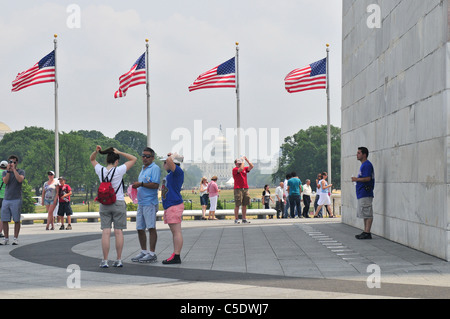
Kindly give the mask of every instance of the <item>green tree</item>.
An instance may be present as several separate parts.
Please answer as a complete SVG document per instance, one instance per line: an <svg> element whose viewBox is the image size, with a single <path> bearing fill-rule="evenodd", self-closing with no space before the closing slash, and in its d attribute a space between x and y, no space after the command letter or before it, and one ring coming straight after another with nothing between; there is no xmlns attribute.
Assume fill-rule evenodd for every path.
<svg viewBox="0 0 450 319"><path fill-rule="evenodd" d="M25 127L25 129L9 133L4 136L0 143L0 158L7 159L8 156L13 154L19 156L19 164L24 160L26 153L31 145L36 141L46 140L47 139L53 137L53 146L54 144L54 132L47 130L43 128L33 127Z"/></svg>
<svg viewBox="0 0 450 319"><path fill-rule="evenodd" d="M284 180L286 174L295 171L302 180L302 182L307 179L314 179L319 172L327 171L328 164L327 161L327 125L310 127L306 130L301 130L292 136L286 137L284 141L285 143L281 146L282 154L279 160L278 170L272 176L272 180L275 182ZM340 178L341 174L340 163L341 148L340 129L331 125L331 131L332 176L333 189L340 189Z"/></svg>
<svg viewBox="0 0 450 319"><path fill-rule="evenodd" d="M35 212L35 202L33 198L33 195L32 188L27 181L25 178L22 184L22 213L26 214Z"/></svg>
<svg viewBox="0 0 450 319"><path fill-rule="evenodd" d="M144 134L137 132L125 130L122 130L113 138L118 141L123 145L125 145L134 150L139 154L141 154L144 148L147 147L147 138Z"/></svg>

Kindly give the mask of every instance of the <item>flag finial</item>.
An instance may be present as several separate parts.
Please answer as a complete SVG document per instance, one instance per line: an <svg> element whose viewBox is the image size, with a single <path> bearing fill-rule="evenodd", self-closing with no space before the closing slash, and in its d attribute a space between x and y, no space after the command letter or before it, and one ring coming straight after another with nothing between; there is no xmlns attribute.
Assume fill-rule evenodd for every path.
<svg viewBox="0 0 450 319"><path fill-rule="evenodd" d="M145 42L147 42L148 44L149 40L148 37L147 39L146 37Z"/></svg>
<svg viewBox="0 0 450 319"><path fill-rule="evenodd" d="M239 42L236 42L236 45L239 45Z"/></svg>
<svg viewBox="0 0 450 319"><path fill-rule="evenodd" d="M58 36L57 34L54 34L54 35L55 40Z"/></svg>

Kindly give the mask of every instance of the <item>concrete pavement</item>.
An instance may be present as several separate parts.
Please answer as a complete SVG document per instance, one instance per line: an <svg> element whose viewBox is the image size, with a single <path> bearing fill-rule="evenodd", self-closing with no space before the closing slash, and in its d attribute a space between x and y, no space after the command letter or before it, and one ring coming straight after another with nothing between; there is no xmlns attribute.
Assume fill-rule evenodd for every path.
<svg viewBox="0 0 450 319"><path fill-rule="evenodd" d="M168 227L161 222L157 222L158 234L157 254L159 262L152 264L133 263L130 259L140 251L134 222L129 222L125 235L125 245L123 253L124 268L98 268L101 258L101 233L99 223L75 223L72 231L64 230L46 231L43 224L22 225L18 246L0 246L0 289L3 299L28 298L81 298L97 299L112 298L118 299L135 298L180 299L356 299L379 298L450 298L450 265L445 261L376 236L372 240L360 241L354 237L360 230L341 223L340 218L326 219L253 219L250 224L235 225L232 220L202 221L183 221L184 246L182 252L182 265L164 265L160 262L172 254L172 238ZM115 259L114 236L111 241L110 261Z"/></svg>

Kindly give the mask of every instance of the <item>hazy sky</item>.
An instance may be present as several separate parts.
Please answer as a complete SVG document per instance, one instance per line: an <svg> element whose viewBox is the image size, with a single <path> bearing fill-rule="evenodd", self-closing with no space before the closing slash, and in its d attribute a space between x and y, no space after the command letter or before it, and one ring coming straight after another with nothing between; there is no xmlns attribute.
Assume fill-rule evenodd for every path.
<svg viewBox="0 0 450 319"><path fill-rule="evenodd" d="M52 1L23 0L5 2L0 13L0 88L1 110L0 120L16 131L28 126L36 126L54 130L54 87L52 83L36 85L15 93L11 93L11 83L19 72L23 72L53 50L53 34L58 34L59 128L64 132L75 130L98 130L111 138L123 129L146 133L146 101L145 86L130 88L125 98L115 100L113 96L119 85L119 76L126 72L145 50L145 38L150 40L150 71L152 147L160 154L167 152L179 141L171 139L172 133L186 129L194 136L194 121L202 121L202 132L209 128L234 128L236 124L236 95L234 89L212 89L189 92L188 87L202 73L232 58L236 51L235 41L239 43L241 125L245 129L278 129L280 146L286 137L311 126L327 124L325 89L288 95L284 88L284 77L292 70L320 60L326 56L326 43L330 43L331 113L331 124L341 127L341 39L342 3L336 0L240 0L218 1L214 0L136 1L94 1ZM70 4L76 4L80 9L80 28L70 28L67 22L73 12L66 12Z"/></svg>

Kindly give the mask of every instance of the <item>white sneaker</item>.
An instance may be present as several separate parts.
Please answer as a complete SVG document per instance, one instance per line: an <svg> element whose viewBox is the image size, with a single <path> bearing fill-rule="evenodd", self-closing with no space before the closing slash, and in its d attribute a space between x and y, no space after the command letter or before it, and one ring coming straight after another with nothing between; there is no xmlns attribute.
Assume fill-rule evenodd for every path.
<svg viewBox="0 0 450 319"><path fill-rule="evenodd" d="M0 241L0 245L8 245L9 243L9 239L8 238L4 238L4 239L1 243Z"/></svg>
<svg viewBox="0 0 450 319"><path fill-rule="evenodd" d="M153 263L157 261L157 257L156 254L150 255L152 254L146 254L145 256L139 259L139 262L142 263Z"/></svg>
<svg viewBox="0 0 450 319"><path fill-rule="evenodd" d="M115 262L114 260L113 267L123 267L123 265L122 260L116 260Z"/></svg>
<svg viewBox="0 0 450 319"><path fill-rule="evenodd" d="M19 243L18 244L18 239L16 238L14 238L12 244L13 245L18 245Z"/></svg>
<svg viewBox="0 0 450 319"><path fill-rule="evenodd" d="M134 262L140 262L138 261L146 255L146 254L141 251L139 254L132 258L130 259Z"/></svg>
<svg viewBox="0 0 450 319"><path fill-rule="evenodd" d="M109 260L102 260L99 267L102 268L109 268L108 261Z"/></svg>

